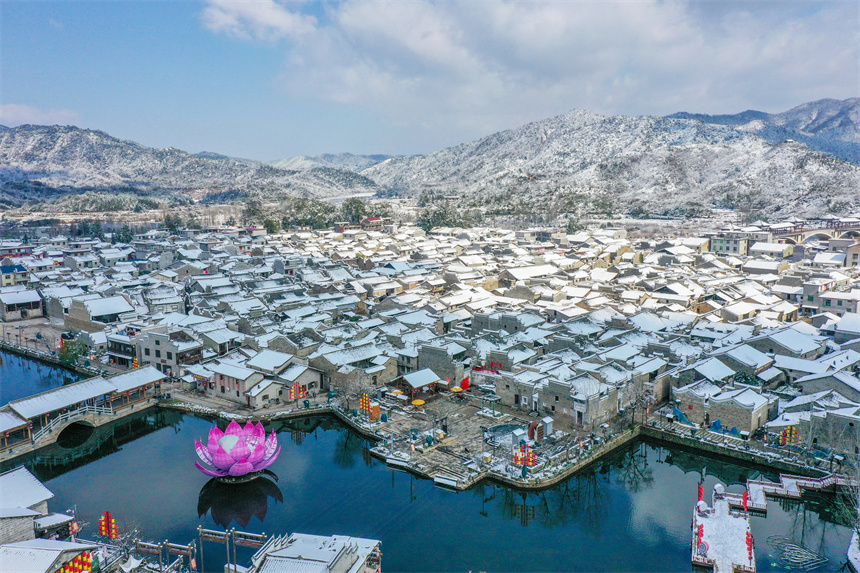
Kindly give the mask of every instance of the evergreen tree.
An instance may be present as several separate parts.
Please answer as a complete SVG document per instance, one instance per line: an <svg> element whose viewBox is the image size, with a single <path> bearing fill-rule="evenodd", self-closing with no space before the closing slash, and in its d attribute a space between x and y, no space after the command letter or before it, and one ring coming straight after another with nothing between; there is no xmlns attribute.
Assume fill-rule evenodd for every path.
<svg viewBox="0 0 860 573"><path fill-rule="evenodd" d="M114 238L115 236L117 242L127 244L133 242L133 234L128 224L125 224L120 230L114 233Z"/></svg>
<svg viewBox="0 0 860 573"><path fill-rule="evenodd" d="M355 197L351 197L343 202L341 209L343 219L354 224L360 223L367 215L367 204L359 198Z"/></svg>
<svg viewBox="0 0 860 573"><path fill-rule="evenodd" d="M79 359L89 355L89 349L83 341L79 340L69 340L64 343L62 348L59 353L60 361L67 366L73 366L77 363Z"/></svg>
<svg viewBox="0 0 860 573"><path fill-rule="evenodd" d="M182 225L182 220L180 216L172 213L167 213L164 217L162 222L165 230L174 235Z"/></svg>

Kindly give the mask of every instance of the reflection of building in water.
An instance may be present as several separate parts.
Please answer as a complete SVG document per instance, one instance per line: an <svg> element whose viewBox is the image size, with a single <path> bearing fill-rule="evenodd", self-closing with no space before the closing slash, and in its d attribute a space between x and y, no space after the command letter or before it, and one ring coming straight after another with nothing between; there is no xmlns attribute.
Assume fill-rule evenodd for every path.
<svg viewBox="0 0 860 573"><path fill-rule="evenodd" d="M593 530L599 529L607 515L607 482L594 471L588 471L573 477L550 489L534 493L519 492L500 486L489 486L476 492L482 499L482 516L487 514L486 503L494 501L501 506L499 513L509 519L518 520L523 527L535 523L550 528L562 526L572 521L580 521Z"/></svg>
<svg viewBox="0 0 860 573"><path fill-rule="evenodd" d="M320 571L338 573L375 573L381 570L381 560L380 541L336 535L330 537L295 533L287 537L273 537L253 556L251 567L247 569L247 573L310 572Z"/></svg>
<svg viewBox="0 0 860 573"><path fill-rule="evenodd" d="M265 519L268 508L268 497L272 498L279 502L283 502L283 496L279 487L271 480L262 476L249 482L232 484L221 482L214 478L208 481L201 490L198 499L198 516L202 517L209 511L214 522L227 529L233 521L243 527L247 526L252 517L256 516L261 522Z"/></svg>
<svg viewBox="0 0 860 573"><path fill-rule="evenodd" d="M343 428L337 423L335 418L327 416L314 416L285 420L280 420L273 422L271 427L276 433L301 431L306 434L312 433L318 428L325 430L337 430Z"/></svg>
<svg viewBox="0 0 860 573"><path fill-rule="evenodd" d="M681 469L686 473L692 473L709 475L715 477L718 481L727 485L746 485L747 480L764 479L773 480L778 479L778 472L763 473L756 469L743 467L738 459L734 459L728 463L719 460L715 458L706 458L702 456L701 452L689 451L674 446L670 452L656 445L657 453L657 462L673 465Z"/></svg>
<svg viewBox="0 0 860 573"><path fill-rule="evenodd" d="M42 481L46 481L119 451L122 446L167 426L178 427L184 415L179 411L158 408L145 410L117 421L100 426L93 431L86 440L71 447L64 447L62 443L56 443L16 458L13 463L24 465ZM10 468L10 463L0 464L0 472Z"/></svg>
<svg viewBox="0 0 860 573"><path fill-rule="evenodd" d="M518 520L522 526L528 526L535 518L536 514L536 510L535 506L525 505L525 499L523 504L514 504L512 508L512 518Z"/></svg>
<svg viewBox="0 0 860 573"><path fill-rule="evenodd" d="M303 442L306 435L304 431L300 430L293 430L291 433L292 440L295 444L300 446Z"/></svg>

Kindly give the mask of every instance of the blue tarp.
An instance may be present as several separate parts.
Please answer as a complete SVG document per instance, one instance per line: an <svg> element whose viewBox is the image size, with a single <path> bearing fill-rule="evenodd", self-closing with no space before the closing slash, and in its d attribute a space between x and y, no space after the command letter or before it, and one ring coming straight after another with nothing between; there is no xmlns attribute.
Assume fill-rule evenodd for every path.
<svg viewBox="0 0 860 573"><path fill-rule="evenodd" d="M693 425L683 412L679 408L674 408L673 413L677 421L689 425Z"/></svg>

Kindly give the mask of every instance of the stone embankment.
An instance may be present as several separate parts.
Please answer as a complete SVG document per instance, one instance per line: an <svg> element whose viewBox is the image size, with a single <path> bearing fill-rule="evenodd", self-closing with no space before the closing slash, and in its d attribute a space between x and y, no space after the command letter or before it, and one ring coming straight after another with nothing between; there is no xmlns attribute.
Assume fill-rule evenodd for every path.
<svg viewBox="0 0 860 573"><path fill-rule="evenodd" d="M41 362L49 365L66 369L71 371L85 378L89 378L101 375L103 371L97 368L80 365L68 365L63 363L56 354L50 352L28 348L13 344L4 341L0 341L0 350L15 354L23 357Z"/></svg>
<svg viewBox="0 0 860 573"><path fill-rule="evenodd" d="M669 429L658 426L637 424L589 448L583 448L575 444L530 468L526 478L514 473L512 466L495 458L489 463L481 463L454 451L446 446L447 438L429 448L421 448L411 455L395 449L391 434L385 431L385 424L372 424L351 416L341 408L328 403L316 403L307 408L296 407L262 413L243 412L237 408L227 411L185 400L173 400L160 403L161 407L176 409L191 413L214 416L227 419L282 420L324 415L333 416L361 435L378 443L370 451L372 455L394 468L434 481L439 485L457 490L465 490L485 479L518 489L541 490L549 488L575 475L596 462L618 451L639 438L691 449L701 453L768 467L782 472L819 477L829 472L787 459L776 459L756 450L748 450L731 442L721 444L686 435L679 429Z"/></svg>
<svg viewBox="0 0 860 573"><path fill-rule="evenodd" d="M715 456L728 458L732 461L741 461L758 465L789 473L819 477L827 475L827 471L794 461L788 458L774 458L761 451L752 449L748 450L741 445L737 445L730 442L725 444L715 443L699 438L686 435L680 431L675 431L657 426L641 425L638 434L644 438L687 448Z"/></svg>

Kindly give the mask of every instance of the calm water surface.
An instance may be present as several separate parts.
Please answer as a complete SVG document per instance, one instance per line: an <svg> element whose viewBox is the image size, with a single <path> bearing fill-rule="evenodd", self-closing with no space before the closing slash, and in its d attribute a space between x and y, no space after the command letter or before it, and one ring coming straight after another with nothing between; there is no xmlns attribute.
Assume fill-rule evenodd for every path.
<svg viewBox="0 0 860 573"><path fill-rule="evenodd" d="M12 401L78 381L80 377L72 371L28 359L8 352L0 351L0 406Z"/></svg>
<svg viewBox="0 0 860 573"><path fill-rule="evenodd" d="M777 477L751 468L642 443L543 493L526 493L488 484L460 493L439 490L432 483L392 471L366 453L366 442L331 418L307 419L291 425L277 423L268 427L277 431L284 450L271 469L279 476L277 484L259 481L245 487L218 486L194 468L194 438L205 439L213 421L169 411L150 410L102 431L85 433L88 445L76 449L57 446L26 462L56 495L50 509L59 512L76 505L80 520L90 523L83 533L92 537L98 515L112 510L121 528L139 527L147 540L186 543L196 538L197 525L213 529L232 527L249 532L339 534L382 539L384 571L690 571L689 545L691 513L700 480L708 493L719 480L738 492L749 477ZM753 518L759 571L782 570L767 537L783 535L831 558L823 570L833 571L842 566L851 531L828 520L828 513L814 500L805 504L769 502L769 516ZM225 558L223 546L206 543L203 563L207 571L220 571ZM49 453L74 457L79 451L83 456L56 464L44 463ZM247 563L252 551L239 549L239 563Z"/></svg>

